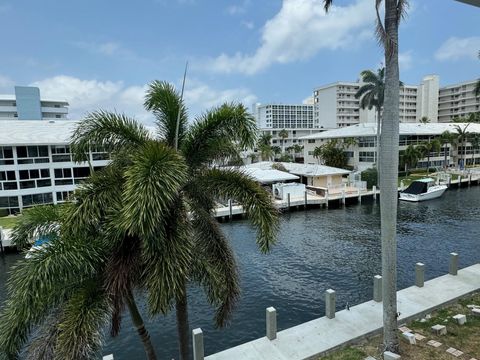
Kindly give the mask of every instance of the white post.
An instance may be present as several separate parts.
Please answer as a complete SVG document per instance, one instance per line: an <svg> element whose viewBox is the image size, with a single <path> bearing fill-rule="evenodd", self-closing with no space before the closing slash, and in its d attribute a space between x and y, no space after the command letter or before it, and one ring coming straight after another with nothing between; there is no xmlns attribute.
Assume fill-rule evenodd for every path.
<svg viewBox="0 0 480 360"><path fill-rule="evenodd" d="M382 302L382 276L378 275L375 275L374 277L374 281L373 300L376 302Z"/></svg>
<svg viewBox="0 0 480 360"><path fill-rule="evenodd" d="M193 359L196 360L204 360L204 350L203 333L201 329L202 328L197 328L192 331L193 347Z"/></svg>
<svg viewBox="0 0 480 360"><path fill-rule="evenodd" d="M232 220L233 215L232 200L230 199L228 200L229 212L229 219Z"/></svg>
<svg viewBox="0 0 480 360"><path fill-rule="evenodd" d="M416 263L415 268L415 285L418 287L422 287L424 286L425 274L425 266L424 264L419 262L420 263Z"/></svg>
<svg viewBox="0 0 480 360"><path fill-rule="evenodd" d="M451 275L457 275L458 273L458 254L453 252L451 253L450 254L449 273Z"/></svg>
<svg viewBox="0 0 480 360"><path fill-rule="evenodd" d="M329 193L327 188L325 195L326 204L326 208L330 207L329 206Z"/></svg>
<svg viewBox="0 0 480 360"><path fill-rule="evenodd" d="M328 289L325 293L325 298L326 314L327 318L331 319L335 318L336 302L336 298L335 291L332 289Z"/></svg>
<svg viewBox="0 0 480 360"><path fill-rule="evenodd" d="M276 309L273 307L270 307L266 308L266 336L269 340L273 340L276 339L277 335L277 324Z"/></svg>
<svg viewBox="0 0 480 360"><path fill-rule="evenodd" d="M342 200L342 205L345 205L346 203L346 196L344 188L342 191L342 198L341 202Z"/></svg>
<svg viewBox="0 0 480 360"><path fill-rule="evenodd" d="M306 209L308 204L307 191L305 191L304 196L304 201L305 207Z"/></svg>
<svg viewBox="0 0 480 360"><path fill-rule="evenodd" d="M375 184L372 188L373 194L373 198L376 203L376 194L377 191L376 188Z"/></svg>
<svg viewBox="0 0 480 360"><path fill-rule="evenodd" d="M290 206L291 200L290 193L287 193L287 206L290 211Z"/></svg>

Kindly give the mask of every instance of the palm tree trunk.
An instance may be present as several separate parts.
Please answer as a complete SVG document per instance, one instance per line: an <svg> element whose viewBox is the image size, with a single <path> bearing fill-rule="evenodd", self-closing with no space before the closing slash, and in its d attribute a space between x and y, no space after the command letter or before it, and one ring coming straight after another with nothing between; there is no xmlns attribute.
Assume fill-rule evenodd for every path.
<svg viewBox="0 0 480 360"><path fill-rule="evenodd" d="M155 360L157 359L155 351L149 335L144 325L144 322L139 311L133 296L131 289L126 298L126 302L131 316L133 325L135 326L143 344L146 355L148 360Z"/></svg>
<svg viewBox="0 0 480 360"><path fill-rule="evenodd" d="M447 169L447 147L445 143L444 146L444 168Z"/></svg>
<svg viewBox="0 0 480 360"><path fill-rule="evenodd" d="M427 174L429 174L430 162L430 152L427 150L428 151L427 156Z"/></svg>
<svg viewBox="0 0 480 360"><path fill-rule="evenodd" d="M376 140L377 144L376 149L376 154L377 178L377 184L380 184L380 160L379 162L380 154L380 144L381 124L381 107L377 108L377 135Z"/></svg>
<svg viewBox="0 0 480 360"><path fill-rule="evenodd" d="M189 360L189 339L190 341L189 332L188 309L187 295L186 292L186 286L187 285L183 284L183 295L176 300L176 307L177 327L179 346L179 360Z"/></svg>
<svg viewBox="0 0 480 360"><path fill-rule="evenodd" d="M385 45L385 65L386 70L385 83L385 96L381 129L381 144L380 165L382 172L380 179L381 194L380 198L381 214L382 271L383 295L383 306L384 346L387 351L398 352L399 344L397 332L397 245L396 234L398 194L397 190L398 174L399 130L399 76L398 53L398 23L397 0L385 0L385 29L389 40Z"/></svg>

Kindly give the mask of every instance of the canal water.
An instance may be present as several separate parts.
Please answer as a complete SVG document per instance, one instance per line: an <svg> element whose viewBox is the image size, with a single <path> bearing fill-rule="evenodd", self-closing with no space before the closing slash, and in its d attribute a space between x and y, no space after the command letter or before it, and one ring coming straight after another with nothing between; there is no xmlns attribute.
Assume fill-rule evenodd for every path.
<svg viewBox="0 0 480 360"><path fill-rule="evenodd" d="M379 236L380 216L378 203L362 203L337 209L319 209L289 213L281 216L281 228L277 244L268 255L260 254L255 245L255 232L245 220L221 224L236 253L241 277L242 296L229 327L221 330L213 328L213 312L199 288L189 288L189 313L191 328L202 327L207 355L265 335L265 308L272 305L277 309L279 330L284 329L324 315L324 291L329 288L337 290L337 309L344 309L347 303L351 306L372 299L372 277L381 271L381 252ZM480 261L480 187L476 187L446 191L442 198L422 203L399 203L398 246L398 289L410 286L414 283L414 263L421 262L426 263L426 279L432 278L448 272L449 253L454 251L460 253L460 267L465 267ZM160 359L177 359L175 316L171 314L149 319L141 301L147 325ZM116 360L145 359L140 340L134 331L127 313L120 336L113 339L107 337L104 354L114 353ZM5 271L16 258L10 255L0 261L0 301L4 298Z"/></svg>

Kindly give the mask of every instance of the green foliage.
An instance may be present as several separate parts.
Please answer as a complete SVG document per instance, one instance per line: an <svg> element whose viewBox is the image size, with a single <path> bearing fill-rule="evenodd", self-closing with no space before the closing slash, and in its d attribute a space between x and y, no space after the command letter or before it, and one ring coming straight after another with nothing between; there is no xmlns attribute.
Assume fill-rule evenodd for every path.
<svg viewBox="0 0 480 360"><path fill-rule="evenodd" d="M288 172L284 165L280 163L273 163L272 165L272 169L278 170L281 171Z"/></svg>
<svg viewBox="0 0 480 360"><path fill-rule="evenodd" d="M377 169L375 168L370 168L361 172L361 180L367 182L367 188L371 189L374 186L378 186L378 176Z"/></svg>
<svg viewBox="0 0 480 360"><path fill-rule="evenodd" d="M320 146L315 148L313 154L317 158L322 159L325 165L340 168L346 168L348 163L348 158L345 150L351 145L349 141L342 141L337 139L333 139Z"/></svg>

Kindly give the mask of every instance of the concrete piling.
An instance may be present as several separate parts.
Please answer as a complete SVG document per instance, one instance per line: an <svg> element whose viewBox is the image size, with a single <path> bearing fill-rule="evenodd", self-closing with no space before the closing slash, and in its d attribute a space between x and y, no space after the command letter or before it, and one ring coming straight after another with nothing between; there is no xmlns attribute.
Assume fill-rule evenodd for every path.
<svg viewBox="0 0 480 360"><path fill-rule="evenodd" d="M420 263L416 263L415 268L415 285L418 287L422 287L424 286L425 276L425 266L424 264L419 262Z"/></svg>
<svg viewBox="0 0 480 360"><path fill-rule="evenodd" d="M304 196L304 206L306 210L308 203L307 191L305 191Z"/></svg>
<svg viewBox="0 0 480 360"><path fill-rule="evenodd" d="M287 193L287 206L288 210L290 210L291 198L290 193Z"/></svg>
<svg viewBox="0 0 480 360"><path fill-rule="evenodd" d="M382 276L378 275L376 275L375 274L374 279L373 299L376 302L382 302Z"/></svg>
<svg viewBox="0 0 480 360"><path fill-rule="evenodd" d="M233 216L233 212L232 201L231 199L228 200L229 212L229 219L232 220Z"/></svg>
<svg viewBox="0 0 480 360"><path fill-rule="evenodd" d="M376 203L377 198L376 193L377 195L377 187L374 185L372 188L373 194L373 198Z"/></svg>
<svg viewBox="0 0 480 360"><path fill-rule="evenodd" d="M193 359L196 360L204 360L204 347L203 336L203 332L201 328L197 328L192 331L193 347Z"/></svg>
<svg viewBox="0 0 480 360"><path fill-rule="evenodd" d="M334 290L332 289L328 289L325 293L325 298L326 314L327 318L331 319L335 318L336 302L336 294Z"/></svg>
<svg viewBox="0 0 480 360"><path fill-rule="evenodd" d="M454 252L450 253L449 274L452 275L457 275L458 273L458 254Z"/></svg>
<svg viewBox="0 0 480 360"><path fill-rule="evenodd" d="M277 335L277 322L276 309L273 307L270 307L266 308L266 336L269 340L273 340L276 339Z"/></svg>

